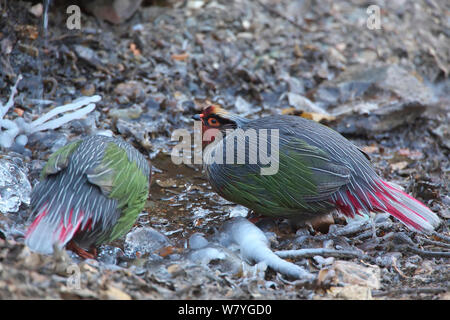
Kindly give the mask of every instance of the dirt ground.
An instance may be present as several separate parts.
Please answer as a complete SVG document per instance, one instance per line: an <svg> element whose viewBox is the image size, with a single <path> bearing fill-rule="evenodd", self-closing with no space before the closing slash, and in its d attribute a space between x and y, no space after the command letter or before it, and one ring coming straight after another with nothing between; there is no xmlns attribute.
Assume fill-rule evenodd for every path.
<svg viewBox="0 0 450 320"><path fill-rule="evenodd" d="M372 1L380 10L380 29L368 28L367 1L206 0L147 3L130 20L119 25L111 25L83 12L80 30L66 28L66 1L55 1L48 11L48 29L42 29L42 16L36 17L28 11L33 3L21 1L0 1L0 100L5 103L19 74L25 78L19 83L14 112L8 113L8 119L21 116L33 119L53 107L67 103L80 96L98 94L103 98L87 119L73 121L59 129L41 132L29 137L27 149L2 150L2 156L20 157L28 171L28 178L33 186L49 155L68 141L91 134L97 129L111 130L127 139L152 160L154 168L149 200L135 227L152 227L166 237L165 247L143 255L129 256L123 238L101 248L99 260L82 261L66 250L47 257L31 252L22 243L29 210L25 204L16 212L0 214L0 299L449 299L450 277L450 160L450 83L449 79L450 63L449 19L443 14L450 11L449 1ZM193 129L192 117L208 101L252 118L282 113L310 117L333 127L369 154L377 171L382 177L399 185L438 214L442 222L435 235L428 236L414 233L392 218L382 215L375 219L375 229L364 219L352 224L335 215L316 225L295 230L285 221L262 220L258 225L270 239L273 251L306 248L329 248L357 251L361 256L313 256L290 260L317 274L317 282L306 284L300 280L290 279L270 270L256 276L244 269L236 273L227 259L196 263L189 259L188 239L197 232L210 239L234 213L237 206L222 199L211 190L199 165L174 165L169 158L174 142L169 139L175 128Z"/></svg>

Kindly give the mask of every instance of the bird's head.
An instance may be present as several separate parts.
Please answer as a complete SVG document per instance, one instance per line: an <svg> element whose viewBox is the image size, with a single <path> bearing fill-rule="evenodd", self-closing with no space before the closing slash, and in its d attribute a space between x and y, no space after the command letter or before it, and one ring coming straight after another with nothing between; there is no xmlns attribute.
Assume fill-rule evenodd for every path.
<svg viewBox="0 0 450 320"><path fill-rule="evenodd" d="M225 136L227 129L235 129L239 127L246 119L240 117L223 109L218 106L214 105L210 105L202 111L202 113L194 115L192 118L195 120L203 122L202 123L203 146L204 146L214 141L216 136L218 132L221 132L222 136Z"/></svg>
<svg viewBox="0 0 450 320"><path fill-rule="evenodd" d="M236 120L233 120L234 116L233 114L225 110L218 106L210 105L202 111L202 113L194 115L192 118L195 120L199 120L202 121L202 126L207 129L217 129L221 130L230 129L235 129L237 126Z"/></svg>

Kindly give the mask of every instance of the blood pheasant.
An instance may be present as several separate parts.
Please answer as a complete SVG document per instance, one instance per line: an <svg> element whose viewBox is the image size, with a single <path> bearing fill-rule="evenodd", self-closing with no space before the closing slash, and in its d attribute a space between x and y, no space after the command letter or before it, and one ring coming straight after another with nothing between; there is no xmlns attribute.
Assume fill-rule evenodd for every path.
<svg viewBox="0 0 450 320"><path fill-rule="evenodd" d="M145 157L124 140L100 135L95 135L66 145L51 155L41 174L41 181L33 190L31 200L32 216L34 220L26 233L25 242L32 250L42 253L48 254L52 253L54 244L61 248L66 245L81 256L87 258L94 258L95 246L105 242L114 240L130 230L144 206L149 193L150 167Z"/></svg>
<svg viewBox="0 0 450 320"><path fill-rule="evenodd" d="M419 201L378 176L365 153L337 132L316 122L299 117L282 115L250 120L228 112L216 106L211 106L192 118L202 121L204 137L209 136L206 140L215 141L204 148L204 163L208 179L214 190L224 198L252 209L255 213L268 216L292 218L299 220L308 220L327 213L335 209L346 216L353 217L357 214L372 212L388 212L409 227L424 232L433 230L440 222L436 214ZM259 158L253 164L251 160L258 152L251 143L252 131L256 132L258 149L265 147L278 156L275 158L277 170L274 174L262 174L261 168L267 167L267 161L263 164ZM245 141L245 147L240 150L232 143L235 139ZM276 131L277 135L269 136L268 132Z"/></svg>

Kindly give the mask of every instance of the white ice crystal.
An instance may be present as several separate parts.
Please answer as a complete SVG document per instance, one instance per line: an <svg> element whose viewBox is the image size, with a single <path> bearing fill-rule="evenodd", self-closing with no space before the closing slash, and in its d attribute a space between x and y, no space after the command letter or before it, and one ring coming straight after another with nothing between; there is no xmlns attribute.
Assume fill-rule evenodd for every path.
<svg viewBox="0 0 450 320"><path fill-rule="evenodd" d="M14 120L2 119L8 111L14 104L14 97L17 92L17 86L22 78L20 74L15 84L15 85L11 87L11 94L6 104L4 105L0 102L0 146L4 148L10 148L14 142L23 146L28 142L27 136L33 133L50 129L56 129L64 124L76 119L80 119L95 109L95 103L101 100L101 96L97 95L86 97L81 97L68 104L57 107L35 120L31 122L26 122L24 118L19 117Z"/></svg>
<svg viewBox="0 0 450 320"><path fill-rule="evenodd" d="M21 158L7 155L2 155L0 158L0 213L17 212L22 203L29 205L30 201L31 185L27 178L28 171Z"/></svg>
<svg viewBox="0 0 450 320"><path fill-rule="evenodd" d="M239 246L241 254L245 260L257 263L261 263L263 262L274 270L294 278L301 279L311 279L314 277L310 273L301 267L290 262L284 260L277 256L270 248L269 241L263 232L256 226L243 217L236 217L227 222L222 233L222 241L224 244L229 243L233 243Z"/></svg>

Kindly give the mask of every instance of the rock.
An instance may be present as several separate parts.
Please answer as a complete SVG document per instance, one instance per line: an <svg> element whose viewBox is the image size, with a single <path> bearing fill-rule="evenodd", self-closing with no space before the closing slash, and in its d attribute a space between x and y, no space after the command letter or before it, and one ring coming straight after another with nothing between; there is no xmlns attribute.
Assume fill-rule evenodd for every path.
<svg viewBox="0 0 450 320"><path fill-rule="evenodd" d="M189 247L192 249L199 249L204 247L208 245L208 240L204 238L202 234L198 233L194 233L189 239Z"/></svg>
<svg viewBox="0 0 450 320"><path fill-rule="evenodd" d="M27 178L28 170L24 164L22 158L11 155L0 155L0 213L17 212L22 203L29 205L30 203L31 185Z"/></svg>
<svg viewBox="0 0 450 320"><path fill-rule="evenodd" d="M117 264L119 259L124 256L124 252L120 248L111 246L109 245L101 245L98 252L97 260L102 262L106 264L113 264L113 265Z"/></svg>
<svg viewBox="0 0 450 320"><path fill-rule="evenodd" d="M126 108L120 108L112 109L109 111L109 115L113 118L118 119L138 119L141 115L143 111L141 106L137 105L133 105L133 106Z"/></svg>
<svg viewBox="0 0 450 320"><path fill-rule="evenodd" d="M398 162L391 164L390 165L393 171L398 171L404 169L408 166L409 163L406 161L402 161Z"/></svg>
<svg viewBox="0 0 450 320"><path fill-rule="evenodd" d="M102 65L100 59L95 51L89 47L81 45L75 45L74 48L75 52L79 58L83 60L91 65L95 67L98 67Z"/></svg>
<svg viewBox="0 0 450 320"><path fill-rule="evenodd" d="M134 137L141 146L147 150L152 148L152 143L148 134L150 132L158 131L156 128L152 127L151 131L146 131L150 128L146 124L138 122L134 122L127 119L127 120L119 118L116 123L116 127L120 134L126 136L130 136Z"/></svg>
<svg viewBox="0 0 450 320"><path fill-rule="evenodd" d="M155 253L159 250L170 245L169 239L164 235L156 230L150 227L141 227L135 229L127 234L124 245L124 252L126 256L131 258L135 258L139 255L150 253Z"/></svg>
<svg viewBox="0 0 450 320"><path fill-rule="evenodd" d="M83 88L81 88L80 92L85 96L91 96L95 94L96 90L95 85L91 83L87 83Z"/></svg>
<svg viewBox="0 0 450 320"><path fill-rule="evenodd" d="M16 259L25 265L29 268L36 268L41 265L43 260L41 255L37 253L31 251L28 247L24 246L22 250Z"/></svg>
<svg viewBox="0 0 450 320"><path fill-rule="evenodd" d="M28 10L33 16L35 16L37 18L41 17L43 12L43 7L42 3L38 3L34 5Z"/></svg>
<svg viewBox="0 0 450 320"><path fill-rule="evenodd" d="M448 149L450 149L450 129L448 123L446 124L442 124L435 128L431 129L431 132L439 138L440 145L441 144Z"/></svg>
<svg viewBox="0 0 450 320"><path fill-rule="evenodd" d="M335 276L334 280L336 284L347 286L350 285L354 285L372 289L380 289L380 271L379 267L375 266L365 267L360 265L353 262L337 260L332 266L333 271L334 269Z"/></svg>
<svg viewBox="0 0 450 320"><path fill-rule="evenodd" d="M34 133L29 136L28 146L30 146L45 149L49 149L49 152L53 153L58 149L68 143L66 135L62 133L51 130L47 131Z"/></svg>
<svg viewBox="0 0 450 320"><path fill-rule="evenodd" d="M59 292L61 296L62 299L74 300L77 299L99 299L98 295L94 292L88 289L83 288L79 289L73 289L65 287L62 287Z"/></svg>
<svg viewBox="0 0 450 320"><path fill-rule="evenodd" d="M176 277L182 275L186 274L185 273L184 269L178 264L172 264L167 267L167 271L172 277Z"/></svg>
<svg viewBox="0 0 450 320"><path fill-rule="evenodd" d="M377 110L372 109L367 111L362 112L360 106L368 104L366 102L358 103L355 109L349 110L349 113L345 112L337 117L337 121L336 130L343 134L352 134L372 136L376 134L390 131L402 125L411 123L417 118L425 112L426 106L422 104L414 102L406 103L394 103L389 105L381 106L381 104Z"/></svg>
<svg viewBox="0 0 450 320"><path fill-rule="evenodd" d="M190 9L198 9L202 8L205 2L204 0L188 0L186 6Z"/></svg>
<svg viewBox="0 0 450 320"><path fill-rule="evenodd" d="M327 112L323 109L319 107L310 100L307 98L299 94L291 92L288 92L287 94L289 105L293 107L297 110L322 114L327 114Z"/></svg>
<svg viewBox="0 0 450 320"><path fill-rule="evenodd" d="M334 79L321 84L315 95L316 102L319 102L328 109L339 103L345 103L359 99L369 101L374 99L364 99L375 93L375 98L381 99L382 102L388 103L390 99L395 99L406 102L412 101L427 104L433 101L433 95L430 89L423 84L417 77L397 65L389 65L378 67L373 67L365 65L360 65L351 67Z"/></svg>
<svg viewBox="0 0 450 320"><path fill-rule="evenodd" d="M244 115L250 113L250 112L252 105L243 98L240 96L238 96L236 100L235 105L237 112Z"/></svg>
<svg viewBox="0 0 450 320"><path fill-rule="evenodd" d="M108 285L107 290L103 291L101 295L102 299L113 300L131 300L131 296L126 293L120 289L111 285Z"/></svg>
<svg viewBox="0 0 450 320"><path fill-rule="evenodd" d="M132 80L130 81L129 81L118 84L114 90L114 93L119 96L123 96L127 98L132 101L140 99L143 99L145 96L145 90L144 86L141 82Z"/></svg>
<svg viewBox="0 0 450 320"><path fill-rule="evenodd" d="M316 104L328 111L331 115L339 117L338 130L343 133L350 133L355 134L384 132L403 124L412 121L423 113L427 106L434 102L432 91L415 76L397 65L387 65L374 67L365 65L359 65L349 68L334 79L321 84L314 94Z"/></svg>
<svg viewBox="0 0 450 320"><path fill-rule="evenodd" d="M332 287L330 290L331 295L337 298L339 298L349 300L372 300L371 289L368 287L361 286L357 285L349 285L351 286L339 287Z"/></svg>
<svg viewBox="0 0 450 320"><path fill-rule="evenodd" d="M132 16L139 8L143 0L83 0L82 4L86 11L91 13L98 18L116 24L122 23Z"/></svg>

